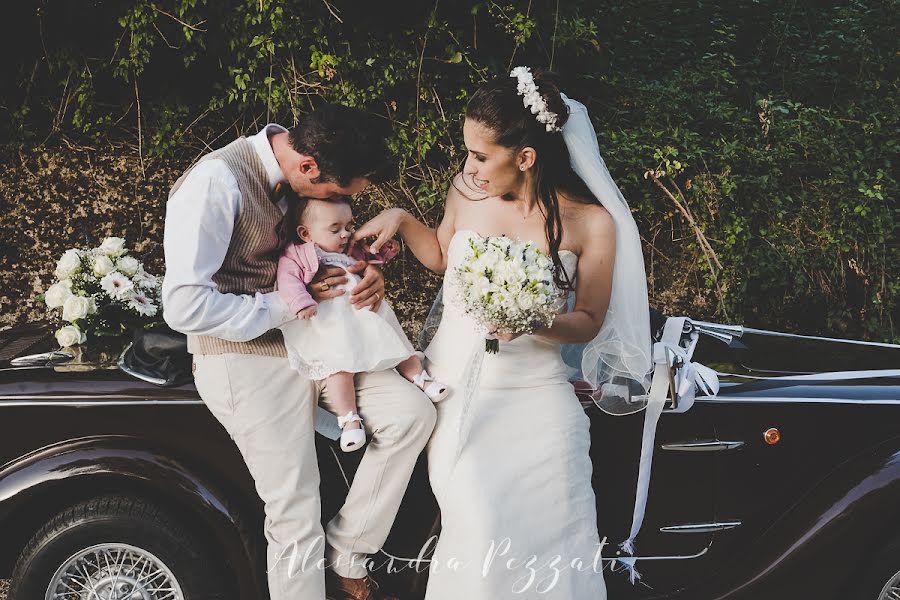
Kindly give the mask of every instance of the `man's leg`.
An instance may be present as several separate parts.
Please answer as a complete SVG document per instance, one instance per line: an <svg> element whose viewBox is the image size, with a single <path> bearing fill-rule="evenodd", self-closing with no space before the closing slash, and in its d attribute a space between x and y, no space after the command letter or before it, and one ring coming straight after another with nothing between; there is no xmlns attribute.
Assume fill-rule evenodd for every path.
<svg viewBox="0 0 900 600"><path fill-rule="evenodd" d="M434 406L421 390L393 370L356 374L357 405L370 441L355 475L344 506L326 526L328 545L325 559L338 575L356 579L366 577L365 558L382 547L391 529L417 459L433 431L436 415ZM320 403L330 411L331 406L325 385L320 396Z"/></svg>
<svg viewBox="0 0 900 600"><path fill-rule="evenodd" d="M284 358L238 354L194 356L196 386L205 404L225 428L238 447L255 482L257 492L265 504L265 535L268 543L267 552L268 584L272 600L321 600L325 597L324 571L318 561L323 558L324 546L319 489L319 474L314 441L314 415L317 390L313 382L301 377ZM302 564L309 549L309 561Z"/></svg>

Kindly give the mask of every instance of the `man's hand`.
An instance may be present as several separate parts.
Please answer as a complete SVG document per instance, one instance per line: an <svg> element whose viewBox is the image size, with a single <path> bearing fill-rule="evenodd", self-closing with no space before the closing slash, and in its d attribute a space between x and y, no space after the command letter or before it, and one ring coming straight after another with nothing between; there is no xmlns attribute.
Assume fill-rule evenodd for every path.
<svg viewBox="0 0 900 600"><path fill-rule="evenodd" d="M317 314L317 305L313 305L300 310L296 313L296 317L301 320L305 320L311 318Z"/></svg>
<svg viewBox="0 0 900 600"><path fill-rule="evenodd" d="M348 281L346 273L341 267L332 266L320 269L307 288L315 301L319 302L337 297L344 294L344 290L339 288Z"/></svg>
<svg viewBox="0 0 900 600"><path fill-rule="evenodd" d="M371 306L371 311L377 311L384 296L384 278L381 269L374 265L369 264L364 261L359 261L348 269L349 271L356 274L362 273L362 278L359 284L351 291L350 302L356 309L361 309L367 306Z"/></svg>

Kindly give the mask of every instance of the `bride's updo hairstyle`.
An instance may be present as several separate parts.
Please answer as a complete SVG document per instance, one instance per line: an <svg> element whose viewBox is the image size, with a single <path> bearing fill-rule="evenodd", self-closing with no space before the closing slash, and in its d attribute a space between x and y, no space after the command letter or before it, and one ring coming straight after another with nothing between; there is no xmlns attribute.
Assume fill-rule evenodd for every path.
<svg viewBox="0 0 900 600"><path fill-rule="evenodd" d="M494 134L494 143L517 152L529 146L535 150L536 158L531 170L539 204L545 217L545 229L552 260L556 268L554 278L557 288L570 291L573 286L562 266L559 254L561 239L561 221L558 194L561 190L574 201L590 204L600 204L581 179L571 168L569 153L560 131L551 131L523 104L523 96L517 92L518 81L516 77L504 75L482 85L471 98L466 109L465 117L486 127ZM557 77L552 73L536 70L533 74L534 82L549 111L557 114L556 127L561 129L568 118L568 109L561 96Z"/></svg>

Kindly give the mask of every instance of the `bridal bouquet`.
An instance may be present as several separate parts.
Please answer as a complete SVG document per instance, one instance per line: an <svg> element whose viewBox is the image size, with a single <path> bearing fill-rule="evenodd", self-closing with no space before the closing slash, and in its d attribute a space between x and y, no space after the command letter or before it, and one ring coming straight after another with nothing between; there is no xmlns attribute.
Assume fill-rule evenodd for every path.
<svg viewBox="0 0 900 600"><path fill-rule="evenodd" d="M553 264L549 256L533 242L514 240L504 236L494 237L471 237L463 261L455 270L461 296L460 300L465 312L486 330L492 327L511 332L531 331L537 326L549 326L556 315L561 301L559 292L553 282ZM488 338L484 349L491 354L499 351L499 340Z"/></svg>
<svg viewBox="0 0 900 600"><path fill-rule="evenodd" d="M129 254L123 238L108 237L97 247L90 249L73 248L66 251L58 261L55 272L57 280L45 292L43 299L50 309L61 310L61 319L68 323L54 334L60 346L67 347L86 342L88 332L93 335L119 335L130 327L141 327L155 323L160 304L161 279L146 272L141 262Z"/></svg>

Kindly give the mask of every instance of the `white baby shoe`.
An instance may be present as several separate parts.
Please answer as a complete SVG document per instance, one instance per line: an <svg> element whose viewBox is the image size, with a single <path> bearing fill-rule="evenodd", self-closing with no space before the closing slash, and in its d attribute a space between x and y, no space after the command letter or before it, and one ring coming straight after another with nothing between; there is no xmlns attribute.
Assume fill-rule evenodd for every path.
<svg viewBox="0 0 900 600"><path fill-rule="evenodd" d="M440 382L434 380L432 376L424 370L413 378L413 383L422 389L427 396L435 403L445 399L450 390L449 386Z"/></svg>
<svg viewBox="0 0 900 600"><path fill-rule="evenodd" d="M362 418L356 413L349 411L345 416L337 416L338 426L343 430L340 439L340 447L345 452L351 452L359 449L366 443L366 434L362 424ZM346 424L355 421L360 422L360 428L356 428L344 430L343 429Z"/></svg>

